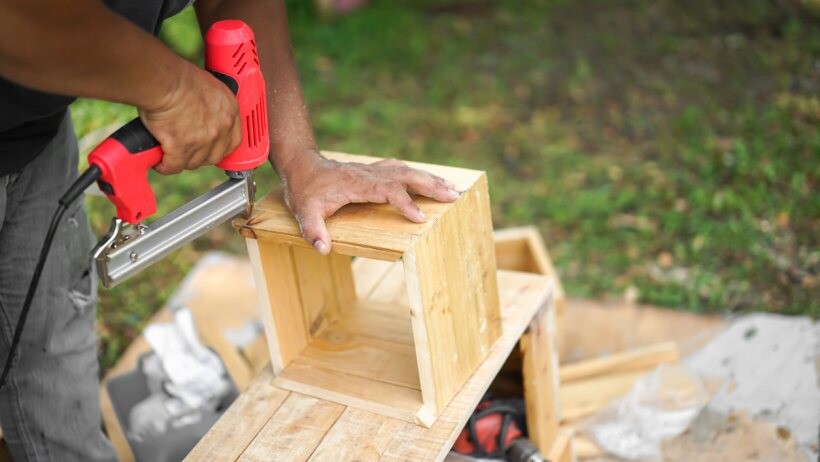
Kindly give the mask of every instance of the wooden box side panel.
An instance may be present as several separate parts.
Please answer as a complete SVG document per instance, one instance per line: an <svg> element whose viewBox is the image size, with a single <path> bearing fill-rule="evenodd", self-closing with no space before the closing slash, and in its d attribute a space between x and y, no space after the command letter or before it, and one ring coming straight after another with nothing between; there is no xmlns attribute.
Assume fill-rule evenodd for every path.
<svg viewBox="0 0 820 462"><path fill-rule="evenodd" d="M351 266L351 257L339 254L322 255L312 248L291 247L305 322L308 327L308 335L312 338L324 326L338 319L344 310L352 306L356 298Z"/></svg>
<svg viewBox="0 0 820 462"><path fill-rule="evenodd" d="M303 249L263 240L247 239L249 254L253 265L262 318L264 322L274 373L278 374L296 357L300 354L318 331L326 324L336 319L344 308L353 304L356 299L350 257L337 254L322 256L311 249Z"/></svg>
<svg viewBox="0 0 820 462"><path fill-rule="evenodd" d="M412 249L404 257L405 271L423 399L426 407L437 412L443 409L485 358L501 334L501 317L497 284L495 256L486 177L482 176L427 233L416 241Z"/></svg>

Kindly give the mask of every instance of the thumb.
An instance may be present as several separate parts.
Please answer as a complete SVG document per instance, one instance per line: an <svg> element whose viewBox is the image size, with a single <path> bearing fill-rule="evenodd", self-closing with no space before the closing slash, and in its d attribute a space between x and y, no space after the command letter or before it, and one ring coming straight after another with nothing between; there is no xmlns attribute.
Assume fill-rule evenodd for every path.
<svg viewBox="0 0 820 462"><path fill-rule="evenodd" d="M295 215L300 227L303 238L321 254L326 255L330 253L331 249L331 239L324 220L324 217L319 207L313 207L307 206Z"/></svg>

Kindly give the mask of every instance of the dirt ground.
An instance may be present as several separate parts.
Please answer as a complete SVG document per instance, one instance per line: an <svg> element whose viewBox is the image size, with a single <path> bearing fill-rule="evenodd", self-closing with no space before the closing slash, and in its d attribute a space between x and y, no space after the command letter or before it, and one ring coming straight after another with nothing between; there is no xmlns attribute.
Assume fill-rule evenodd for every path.
<svg viewBox="0 0 820 462"><path fill-rule="evenodd" d="M817 460L818 448L817 442L819 390L817 378L820 367L820 324L805 318L758 314L729 319L679 312L648 306L635 305L623 300L598 301L570 299L565 312L562 359L570 361L668 340L678 341L687 370L709 382L711 401L692 423L686 432L662 445L663 461L745 461L780 462ZM619 461L617 457L606 456L587 459L599 461Z"/></svg>

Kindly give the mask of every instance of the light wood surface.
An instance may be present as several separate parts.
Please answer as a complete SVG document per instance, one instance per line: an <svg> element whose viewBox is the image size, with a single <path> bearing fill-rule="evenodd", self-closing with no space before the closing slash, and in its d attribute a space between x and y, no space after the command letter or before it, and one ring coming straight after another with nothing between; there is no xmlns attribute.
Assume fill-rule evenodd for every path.
<svg viewBox="0 0 820 462"><path fill-rule="evenodd" d="M326 221L334 244L331 255L323 256L302 243L298 227L281 195L271 193L255 205L251 218L235 222L235 226L245 235L256 275L270 350L272 367L281 387L343 404L429 426L486 357L502 333L487 177L481 171L414 163L412 166L435 173L454 183L462 193L452 204L417 198L418 205L428 217L426 223L412 223L387 204L348 204ZM377 279L369 271L358 285L353 279L351 256L387 260L400 260L400 264L375 266L386 270ZM376 158L330 153L329 158L342 161L373 162ZM373 303L363 304L355 300L363 294ZM403 335L409 322L412 338ZM384 336L383 332L402 333L393 337Z"/></svg>
<svg viewBox="0 0 820 462"><path fill-rule="evenodd" d="M633 349L609 355L562 365L560 369L560 378L562 383L586 379L607 374L640 371L647 371L661 364L679 361L680 355L676 342L663 342Z"/></svg>
<svg viewBox="0 0 820 462"><path fill-rule="evenodd" d="M416 197L416 203L428 218L427 222L419 224L408 221L402 214L388 204L351 204L344 207L326 221L333 243L334 253L392 261L399 259L411 246L416 239L437 222L439 218L449 210L452 204L439 203L431 199ZM298 224L279 195L269 195L254 205L253 213L249 219L236 219L233 224L245 237L274 240L281 243L307 248L311 248L301 237ZM455 184L457 191L467 191L483 176L483 172L455 167L409 162L405 162L411 166L444 177ZM325 151L324 155L330 159L345 162L373 163L384 159Z"/></svg>
<svg viewBox="0 0 820 462"><path fill-rule="evenodd" d="M436 412L445 407L450 400L485 357L500 335L500 317L494 248L486 177L482 175L439 219L437 224L414 242L412 249L405 253L403 260L424 405Z"/></svg>
<svg viewBox="0 0 820 462"><path fill-rule="evenodd" d="M564 328L566 297L560 278L549 254L543 239L538 229L534 226L519 227L502 229L494 232L494 238L497 262L498 268L528 272L546 275L554 279L554 294L556 309L555 319L556 331L555 343L559 353L565 349Z"/></svg>
<svg viewBox="0 0 820 462"><path fill-rule="evenodd" d="M542 453L546 454L552 447L556 440L561 415L558 370L558 359L555 341L555 311L550 309L542 309L533 318L527 331L520 339L522 358L524 396L529 437Z"/></svg>
<svg viewBox="0 0 820 462"><path fill-rule="evenodd" d="M551 283L549 279L536 275L499 270L498 277L502 319L502 336L491 349L487 357L462 387L430 428L348 406L344 406L281 388L269 368L264 369L252 382L247 392L242 394L187 457L185 461L280 460L351 461L356 460L379 461L439 461L443 459L492 380L537 311L542 309L551 310ZM354 263L355 275L388 270L390 266L368 267L380 263L369 260ZM275 431L279 417L295 422L282 431ZM318 402L323 402L314 418L304 409L317 409ZM287 411L280 415L279 411L287 402ZM295 437L287 437L291 432L296 432ZM381 279L377 273L373 279Z"/></svg>

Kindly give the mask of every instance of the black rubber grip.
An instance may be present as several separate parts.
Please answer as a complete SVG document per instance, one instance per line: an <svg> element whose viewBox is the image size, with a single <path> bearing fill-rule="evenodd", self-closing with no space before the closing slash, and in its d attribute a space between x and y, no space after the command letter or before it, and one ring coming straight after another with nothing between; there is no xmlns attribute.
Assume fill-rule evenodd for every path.
<svg viewBox="0 0 820 462"><path fill-rule="evenodd" d="M118 141L132 154L136 154L161 145L148 130L139 118L136 118L120 128L111 135L112 138Z"/></svg>
<svg viewBox="0 0 820 462"><path fill-rule="evenodd" d="M235 96L238 92L239 87L237 81L232 77L226 74L211 70L208 71L216 78L225 84Z"/></svg>

